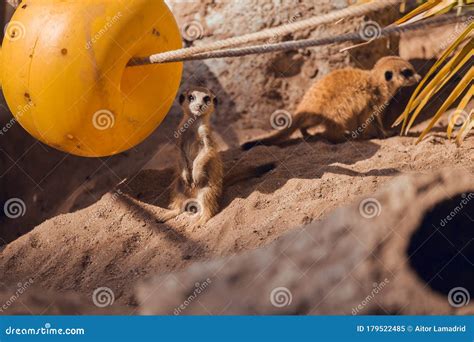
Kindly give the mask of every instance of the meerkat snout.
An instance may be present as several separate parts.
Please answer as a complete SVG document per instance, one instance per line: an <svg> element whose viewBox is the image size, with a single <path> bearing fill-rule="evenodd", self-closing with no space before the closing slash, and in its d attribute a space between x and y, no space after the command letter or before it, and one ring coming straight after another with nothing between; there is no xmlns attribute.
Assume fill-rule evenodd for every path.
<svg viewBox="0 0 474 342"><path fill-rule="evenodd" d="M374 73L379 74L382 72L385 81L390 89L395 90L401 89L400 88L412 86L416 84L421 80L421 76L416 72L412 64L405 60L398 57L393 56L389 56L381 59L375 66L373 70Z"/></svg>
<svg viewBox="0 0 474 342"><path fill-rule="evenodd" d="M212 114L214 111L217 104L217 99L214 93L212 93L209 89L205 88L196 87L191 90L186 91L180 95L179 101L181 106L187 108L192 115L198 116Z"/></svg>

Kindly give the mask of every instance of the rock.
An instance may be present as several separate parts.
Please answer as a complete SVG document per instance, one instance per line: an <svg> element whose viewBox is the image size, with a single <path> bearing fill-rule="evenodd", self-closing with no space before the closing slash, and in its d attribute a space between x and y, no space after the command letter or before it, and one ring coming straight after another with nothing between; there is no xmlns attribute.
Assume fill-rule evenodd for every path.
<svg viewBox="0 0 474 342"><path fill-rule="evenodd" d="M137 293L141 313L146 315L189 314L360 314L454 314L472 310L473 305L467 306L469 295L474 294L473 260L474 256L472 217L474 210L474 179L471 173L459 170L444 170L428 175L405 175L398 177L372 197L363 198L350 206L336 210L324 221L306 226L289 233L272 244L262 249L206 263L194 264L182 272L154 277L138 286ZM199 284L209 284L203 289Z"/></svg>

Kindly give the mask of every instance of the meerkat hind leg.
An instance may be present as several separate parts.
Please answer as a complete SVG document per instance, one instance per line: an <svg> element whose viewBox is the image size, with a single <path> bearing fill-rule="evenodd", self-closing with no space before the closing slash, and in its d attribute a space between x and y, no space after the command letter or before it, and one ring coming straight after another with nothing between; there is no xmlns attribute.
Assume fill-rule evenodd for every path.
<svg viewBox="0 0 474 342"><path fill-rule="evenodd" d="M172 219L178 216L182 213L183 209L184 202L186 198L184 194L178 192L174 194L173 199L170 205L170 209L167 210L157 218L157 221L163 223Z"/></svg>
<svg viewBox="0 0 474 342"><path fill-rule="evenodd" d="M199 190L198 199L201 206L201 210L199 214L199 219L197 224L201 226L205 224L217 213L218 209L218 199L219 195L215 190L209 187L207 187Z"/></svg>

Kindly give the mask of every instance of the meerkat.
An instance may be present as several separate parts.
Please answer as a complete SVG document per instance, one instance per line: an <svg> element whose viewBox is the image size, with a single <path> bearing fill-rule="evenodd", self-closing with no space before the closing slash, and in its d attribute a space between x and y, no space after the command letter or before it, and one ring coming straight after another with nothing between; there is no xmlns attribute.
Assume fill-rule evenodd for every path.
<svg viewBox="0 0 474 342"><path fill-rule="evenodd" d="M294 117L290 118L288 126L272 135L266 138L245 143L242 147L245 151L257 145L269 145L278 144L292 135L298 128L305 139L311 137L307 129L321 125L325 130L319 135L333 143L344 142L350 138L366 139L389 136L383 126L382 115L389 102L400 88L415 85L421 78L409 62L397 56L388 56L380 59L371 70L365 70L354 68L349 68L333 71L317 82L307 91L297 108Z"/></svg>
<svg viewBox="0 0 474 342"><path fill-rule="evenodd" d="M229 186L249 177L259 176L274 168L274 164L266 164L251 170L242 170L237 174L224 178L223 164L213 134L210 121L217 105L217 98L211 90L203 87L193 87L180 95L179 100L184 116L179 126L181 133L178 137L178 145L180 152L176 169L176 179L171 196L170 209L158 220L162 223L176 217L182 213L188 211L199 215L198 225L203 225L219 211L219 203L223 190L224 185Z"/></svg>

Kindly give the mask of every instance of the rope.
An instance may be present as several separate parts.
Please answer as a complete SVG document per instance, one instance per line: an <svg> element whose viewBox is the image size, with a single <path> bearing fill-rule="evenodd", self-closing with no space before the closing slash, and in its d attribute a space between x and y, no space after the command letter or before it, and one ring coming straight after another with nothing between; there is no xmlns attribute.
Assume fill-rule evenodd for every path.
<svg viewBox="0 0 474 342"><path fill-rule="evenodd" d="M183 60L200 53L205 53L216 50L239 46L256 41L265 40L302 30L333 22L350 17L361 16L373 12L382 10L388 7L400 4L404 0L386 0L384 1L376 1L346 8L323 15L307 19L273 28L271 28L237 37L230 38L204 45L164 52L146 57L135 57L129 64L129 66L163 63L173 60Z"/></svg>
<svg viewBox="0 0 474 342"><path fill-rule="evenodd" d="M381 29L375 33L373 37L369 39L360 32L343 34L337 36L314 39L309 39L271 44L257 45L253 46L200 53L184 57L174 57L160 58L161 63L167 63L181 61L201 60L215 58L219 58L236 57L254 54L269 53L279 51L295 50L303 48L318 46L342 42L366 40L368 41L382 38L395 33L401 33L451 23L473 20L473 17L468 15L458 16L455 14L450 14L423 20L425 21L407 24L400 26L391 26ZM129 66L144 65L140 63L136 64L134 60Z"/></svg>

